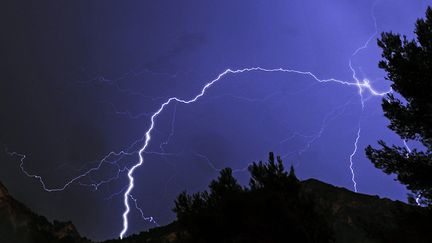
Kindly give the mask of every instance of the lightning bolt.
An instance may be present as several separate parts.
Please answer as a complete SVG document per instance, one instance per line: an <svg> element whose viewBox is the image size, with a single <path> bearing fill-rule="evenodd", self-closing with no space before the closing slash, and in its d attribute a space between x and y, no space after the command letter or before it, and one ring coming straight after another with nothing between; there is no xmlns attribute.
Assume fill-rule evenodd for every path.
<svg viewBox="0 0 432 243"><path fill-rule="evenodd" d="M409 153L413 152L412 151L408 144L407 145L407 140L403 140L403 143L408 152L406 155L406 157L409 157Z"/></svg>
<svg viewBox="0 0 432 243"><path fill-rule="evenodd" d="M283 73L307 76L317 82L322 84L333 83L358 89L358 94L360 98L362 114L365 107L364 93L368 91L371 96L384 96L392 91L391 89L387 91L381 92L374 89L368 79L360 80L352 63L352 59L363 50L367 48L378 32L377 22L374 14L375 2L372 7L372 17L374 24L374 33L367 39L365 43L354 51L349 60L348 65L352 73L352 81L347 81L334 78L321 79L316 75L311 72L284 68L247 67L240 69L226 69L204 85L198 94L189 99L184 99L176 97L171 97L165 100L154 113L133 114L128 111L120 111L111 103L107 102L111 107L115 114L126 116L132 119L137 119L143 117L150 117L150 124L143 137L133 142L129 147L118 152L111 152L101 159L96 166L89 169L83 173L71 179L61 186L51 188L47 186L42 177L42 176L28 172L24 167L24 162L27 156L20 153L6 151L9 155L20 158L20 168L25 175L39 181L45 191L50 192L56 192L64 190L74 183L79 183L80 185L92 187L96 190L102 185L110 182L119 178L121 174L127 172L128 184L120 191L110 196L111 199L113 196L123 194L124 211L122 215L123 223L123 227L119 235L122 240L129 229L128 216L131 210L130 202L132 201L135 208L144 220L157 224L153 217L145 217L143 211L139 206L136 198L131 193L135 187L134 180L134 173L144 162L144 154L155 154L163 156L170 155L164 151L164 146L168 144L171 138L174 134L174 127L176 107L174 107L173 119L171 125L171 132L166 141L160 144L161 153L147 150L152 138L152 133L156 125L156 121L159 115L171 104L181 104L185 105L194 103L204 96L209 89L228 75L237 75L250 72ZM145 73L149 73L153 75L166 75L170 77L174 77L178 74L158 73L146 69L139 73L131 72L115 80L109 80L102 76L96 78L90 82L80 82L84 85L99 83L111 85L120 92L131 95L135 95L154 100L165 99L162 97L150 97L134 90L121 87L118 82L130 76L136 76ZM86 183L81 182L80 180L99 170L106 163L117 168L117 172L113 177L102 180L98 182ZM300 153L306 151L323 132L329 121L333 119L344 112L336 113L335 109L325 117L318 133L314 135L305 135L298 133L294 133L291 137L284 140L285 141L296 136L301 136L310 139ZM351 179L353 183L354 191L357 192L357 185L354 168L354 158L358 149L358 143L361 137L361 125L359 120L356 136L354 143L354 149L349 157L349 168L351 172ZM138 161L130 167L120 167L118 163L122 158L138 154ZM210 167L215 170L219 170L211 162L206 156L196 153L195 155L206 160ZM247 101L255 101L258 99L254 99L232 96ZM262 99L263 101L275 94L271 95ZM237 170L240 172L245 170L245 168ZM346 105L341 108L345 109ZM406 141L403 143L407 146Z"/></svg>
<svg viewBox="0 0 432 243"><path fill-rule="evenodd" d="M359 124L357 132L357 135L354 144L354 149L349 158L350 164L350 166L349 167L352 175L351 179L353 183L354 191L357 192L357 183L355 179L355 175L353 167L354 166L353 159L357 152L358 146L358 142L360 138L361 128L360 124Z"/></svg>
<svg viewBox="0 0 432 243"><path fill-rule="evenodd" d="M188 100L181 99L176 97L172 97L165 101L155 113L151 117L151 123L149 128L145 134L145 142L143 146L139 151L139 162L132 167L128 172L129 186L124 195L124 200L125 210L123 214L123 228L119 235L122 240L128 228L128 216L130 209L128 200L130 193L134 187L134 179L133 174L135 170L143 164L144 160L142 154L147 147L151 139L151 133L155 125L155 119L163 112L164 108L172 102L187 104L194 103L205 94L208 89L225 76L229 74L240 74L246 72L258 71L265 72L276 72L291 73L309 76L316 81L320 83L324 83L333 82L344 85L357 87L361 101L362 113L364 110L364 100L363 93L365 90L369 91L372 96L383 96L393 91L391 91L379 92L372 87L369 80L364 78L362 82L358 79L355 70L352 65L352 58L358 54L361 51L367 48L369 44L378 33L377 21L374 12L377 2L374 2L371 11L372 18L374 23L374 32L363 45L355 50L349 60L349 67L352 72L352 77L356 82L351 82L340 80L334 78L324 79L320 79L312 72L281 68L271 69L260 67L254 67L234 70L228 69L221 73L214 79L204 85L200 92L194 97ZM357 152L358 146L358 142L360 139L361 130L360 121L359 124L357 134L354 144L354 149L349 158L350 164L350 169L352 176L352 180L355 192L357 192L357 183L355 180L354 166L353 159Z"/></svg>
<svg viewBox="0 0 432 243"><path fill-rule="evenodd" d="M404 144L406 151L407 149L407 153L405 154L406 158L409 158L410 156L410 152L411 154L412 150L408 144L407 140L405 139L404 138L403 143ZM421 202L420 201L422 194L420 193L418 193L415 198L415 201L418 206L421 206Z"/></svg>
<svg viewBox="0 0 432 243"><path fill-rule="evenodd" d="M374 90L368 81L360 82L356 77L356 82L345 81L333 78L325 79L320 79L314 74L308 71L301 71L292 69L276 68L271 69L260 67L253 67L249 68L246 68L234 70L228 69L221 73L214 79L204 85L200 92L195 96L190 99L183 99L176 97L171 97L161 104L158 110L154 112L150 119L150 126L145 133L145 137L144 144L138 152L139 158L138 162L130 168L127 175L129 179L129 185L124 195L124 200L125 210L123 214L123 228L119 235L122 240L128 229L128 215L130 211L129 200L130 194L134 187L134 179L133 174L135 170L141 166L144 162L143 154L150 142L151 138L151 134L155 126L156 119L164 110L168 105L174 102L182 104L190 104L195 102L205 95L206 91L228 74L241 74L241 73L258 71L263 72L277 72L299 74L309 76L316 81L320 83L327 83L332 82L343 85L355 87L359 89L359 93L362 94L364 89L369 91L373 95L377 95L382 96L388 93L389 91L385 92L381 92ZM363 98L362 100L362 106L364 106ZM357 140L358 142L359 135Z"/></svg>
<svg viewBox="0 0 432 243"><path fill-rule="evenodd" d="M363 79L363 82L358 79L356 71L352 64L352 59L360 52L368 47L370 43L375 37L378 33L378 29L377 20L374 12L378 1L375 1L372 6L371 11L371 17L373 21L374 27L374 31L366 41L363 45L356 49L349 60L349 67L352 73L352 77L356 82L359 86L358 86L360 99L361 103L361 114L363 114L365 106L364 96L363 95L364 89L368 90L373 96L383 96L393 91L392 90L391 87L389 91L383 93L377 92L371 87L369 79ZM351 174L351 179L353 183L353 187L355 192L357 192L357 183L355 178L354 163L353 159L357 152L358 148L358 143L360 139L361 133L361 115L359 119L358 126L357 135L354 142L354 148L353 152L349 155L349 166ZM360 86L361 83L365 86Z"/></svg>
<svg viewBox="0 0 432 243"><path fill-rule="evenodd" d="M152 216L148 217L145 216L142 209L139 206L137 201L139 201L131 195L130 196L131 200L133 200L136 210L138 210L139 213L140 211L141 218L145 221L149 221L147 222L153 223L157 226L160 226L155 220Z"/></svg>
<svg viewBox="0 0 432 243"><path fill-rule="evenodd" d="M223 72L219 74L216 78L205 84L198 94L190 99L183 99L176 97L171 97L161 104L158 110L151 115L150 121L150 125L143 138L144 142L143 146L137 151L139 158L138 162L128 169L123 169L122 171L127 170L127 174L129 181L128 187L123 195L125 210L123 214L123 228L120 234L120 238L124 237L128 229L128 215L130 211L129 201L131 197L131 192L134 187L134 179L133 174L144 162L144 154L149 152L145 151L151 140L151 135L156 123L156 118L164 111L166 107L172 103L189 104L196 102L216 83L221 80L226 76L230 74L239 74L249 72L266 72L270 73L277 72L288 73L308 76L319 83L332 83L357 88L361 97L362 107L364 107L363 93L366 89L372 96L383 96L391 91L380 92L374 89L367 80L360 81L357 77L350 61L350 67L353 72L353 77L355 82L346 81L334 78L321 79L311 72L307 71L301 71L292 69L278 68L273 68L253 67L233 70L228 68ZM134 142L128 149L117 152L111 152L104 157L96 166L70 180L61 187L48 188L41 176L27 172L23 166L26 156L15 152L9 153L12 156L16 156L20 157L20 167L24 174L39 181L46 192L56 192L64 190L73 183L78 181L95 171L99 170L104 163L109 163L117 166L118 159L112 161L108 160L111 156L118 157L135 154L137 152L129 152L129 149L133 147L143 140L139 139ZM357 150L357 143L360 138L360 131L358 134L355 144L355 149L349 158L352 164L352 159ZM107 183L113 179L109 179L99 183L90 185L96 188L102 183ZM353 173L353 181L355 186L354 176ZM353 171L351 166L352 173Z"/></svg>

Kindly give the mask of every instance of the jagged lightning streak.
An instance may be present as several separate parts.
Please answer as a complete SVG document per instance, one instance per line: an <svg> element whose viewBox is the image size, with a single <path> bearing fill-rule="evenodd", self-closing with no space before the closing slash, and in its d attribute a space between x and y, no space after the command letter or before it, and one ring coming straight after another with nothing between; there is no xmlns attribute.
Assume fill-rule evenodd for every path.
<svg viewBox="0 0 432 243"><path fill-rule="evenodd" d="M229 74L237 74L256 71L265 72L277 72L290 73L309 76L314 80L320 83L334 83L347 86L351 86L359 89L359 94L362 95L365 89L366 90L375 96L382 96L391 91L382 92L376 91L370 84L368 80L359 81L355 75L355 72L350 63L350 66L354 72L353 76L355 82L346 81L333 78L325 79L319 79L314 73L307 71L301 71L292 69L276 68L271 69L260 67L255 67L239 69L235 70L227 69L205 85L203 87L198 95L188 100L172 97L162 103L157 111L153 113L150 119L150 125L148 129L145 133L143 146L138 150L139 161L129 169L127 174L129 181L128 186L123 196L125 209L123 215L123 228L120 234L120 238L123 238L128 229L128 215L130 211L129 199L131 195L131 192L134 187L134 179L133 175L134 171L142 165L144 161L143 154L148 152L146 150L151 139L151 133L155 125L155 120L164 110L167 106L173 102L184 104L194 103L205 94L208 89L225 76ZM62 186L54 188L48 188L41 176L27 172L23 166L26 156L15 152L9 153L12 156L19 156L21 162L20 167L24 174L25 174L29 177L37 179L41 184L44 190L48 192L53 192L62 191L73 183L95 171L99 170L104 162L114 164L120 159L118 159L113 162L108 161L108 157L115 156L131 155L136 153L136 151L132 152L125 151L115 152L111 152L102 159L97 166L92 168L81 175L75 177ZM131 144L130 148L142 140L140 139ZM359 138L359 133L355 143L356 145ZM93 185L97 188L100 184ZM364 106L363 97L362 100L362 106ZM352 156L354 156L357 150L355 150Z"/></svg>
<svg viewBox="0 0 432 243"><path fill-rule="evenodd" d="M365 89L375 96L382 96L391 91L382 92L376 91L367 80L359 81L353 73L354 82L345 81L333 78L325 79L319 79L314 73L307 71L301 71L292 69L276 68L271 69L259 67L252 67L234 70L228 69L221 73L214 79L204 85L199 94L188 100L181 99L176 97L172 97L165 101L156 112L152 114L150 121L150 126L145 133L144 140L144 144L138 152L139 157L139 161L129 169L127 175L129 180L129 184L124 194L124 200L125 210L123 214L123 228L120 234L120 238L123 238L128 228L128 215L130 211L129 200L131 191L134 187L134 179L133 175L134 171L142 165L144 161L143 154L145 153L151 139L151 133L155 125L155 120L164 110L170 103L175 102L185 104L193 103L203 96L210 87L228 74L238 74L246 72L258 71L263 72L277 72L290 73L308 76L320 83L329 83L331 82L347 86L351 86L359 89L359 94L361 95ZM111 156L131 155L132 153L121 151L119 153L111 152L103 158L97 166L74 178L69 181L61 187L53 188L48 188L43 180L41 176L29 173L25 169L23 165L26 156L15 152L8 153L13 156L19 156L21 161L20 168L29 177L39 180L45 191L52 192L62 191L63 190L73 183L95 171L100 169L103 163L113 163L106 160ZM357 144L359 137L359 133L355 143ZM142 140L137 140L132 144L135 144ZM355 149L351 157L355 155L356 151ZM364 104L362 98L362 107Z"/></svg>
<svg viewBox="0 0 432 243"><path fill-rule="evenodd" d="M354 149L349 158L350 164L350 170L352 175L351 179L353 183L354 191L357 192L357 183L355 179L355 175L353 167L354 166L353 159L354 155L355 157L358 147L358 142L360 138L361 128L360 124L359 124L357 132L357 135L354 144Z"/></svg>
<svg viewBox="0 0 432 243"><path fill-rule="evenodd" d="M23 173L28 177L33 178L39 181L45 191L50 192L57 192L62 191L69 187L69 186L75 182L79 182L79 180L91 174L92 172L97 171L101 168L104 163L108 163L113 165L117 165L117 162L119 159L113 161L109 161L108 158L112 156L118 156L131 155L135 153L130 153L123 151L117 153L115 152L111 152L104 157L101 161L99 161L98 165L71 179L66 183L62 186L58 187L51 187L53 188L48 187L42 177L42 176L28 172L24 167L24 162L27 157L26 155L15 152L10 152L6 149L6 153L14 157L18 157L20 161L20 168ZM81 183L81 185L94 187L96 189L102 184L108 183L115 179L110 179L104 180L98 183L89 184ZM120 169L119 167L119 171L117 175L112 178L118 178L119 174L128 169L126 168Z"/></svg>
<svg viewBox="0 0 432 243"><path fill-rule="evenodd" d="M145 216L143 211L139 206L137 201L139 201L131 195L130 196L130 197L134 202L135 207L140 214L142 219L151 223L155 224L156 226L160 226L155 220L152 216L147 217Z"/></svg>
<svg viewBox="0 0 432 243"><path fill-rule="evenodd" d="M168 145L168 144L174 135L175 131L175 128L174 128L176 120L177 109L177 105L175 105L172 117L171 126L171 130L169 135L165 141L161 143L159 147L162 152L165 153L166 153L164 146Z"/></svg>
<svg viewBox="0 0 432 243"><path fill-rule="evenodd" d="M123 228L119 235L122 240L128 229L128 215L130 211L129 200L130 194L134 187L134 179L133 175L134 171L142 165L144 161L143 154L151 141L151 133L155 126L155 120L164 110L170 103L175 102L183 104L190 104L195 102L200 98L205 95L206 91L225 76L229 74L237 74L256 71L267 72L277 72L290 73L310 76L311 78L320 83L325 83L332 82L343 85L356 87L363 92L363 88L367 90L373 95L383 95L389 92L379 92L373 89L369 82L360 82L357 78L356 82L349 82L333 78L325 79L320 79L314 74L308 71L302 71L290 69L278 68L271 69L260 67L253 67L249 68L246 68L234 70L228 69L221 73L214 79L204 85L200 92L194 97L188 100L182 99L175 97L170 98L160 105L159 109L155 112L153 114L150 119L150 125L144 136L144 144L138 152L139 157L139 161L129 169L127 174L129 181L129 185L124 195L124 200L125 210L122 216L123 218Z"/></svg>
<svg viewBox="0 0 432 243"><path fill-rule="evenodd" d="M90 169L84 173L73 178L61 187L52 188L48 188L41 176L27 172L24 168L23 164L26 157L25 155L13 152L9 155L20 157L21 162L20 166L23 173L29 177L39 180L44 190L50 192L62 191L75 182L80 182L79 180L89 175L93 172L99 170L104 163L109 163L115 165L122 158L118 158L112 162L107 160L112 156L117 156L121 157L138 153L139 161L130 168L119 169L119 173L113 178L118 178L120 172L127 172L129 182L123 194L123 198L125 209L123 215L123 228L119 235L122 239L128 230L128 215L130 211L129 200L133 200L136 206L136 200L130 195L134 187L134 171L144 163L144 154L153 152L146 151L151 139L151 135L154 127L156 119L164 110L168 105L174 102L177 103L188 104L193 103L203 96L210 87L228 74L238 74L246 72L258 71L265 72L283 72L309 76L316 81L320 83L325 83L332 82L343 85L358 88L363 112L364 104L363 92L367 91L373 96L383 96L392 91L380 92L376 91L371 85L368 79L363 79L361 82L357 77L356 72L352 65L352 58L358 54L362 50L366 49L377 33L377 28L376 19L372 12L372 17L374 21L375 31L362 46L354 51L349 62L349 66L352 72L352 77L354 82L345 81L332 78L328 79L320 79L314 74L310 72L279 68L271 69L260 67L253 67L234 70L228 69L221 73L214 79L207 83L196 96L188 100L181 99L176 97L171 97L161 104L158 110L151 115L150 119L150 125L144 137L134 142L130 148L132 148L137 144L143 144L141 148L132 152L126 150L118 152L111 152L102 159L97 166ZM117 80L108 80L103 77L99 77L96 81L103 83L111 84L119 91L133 95L138 95L149 98L138 92L120 87ZM357 191L357 185L355 180L355 176L353 168L353 158L357 152L358 142L360 139L361 128L360 123L354 145L354 150L350 156L350 167L355 191ZM150 114L139 114L139 116L132 115L130 112L117 111L113 105L112 106L116 114L126 115L132 118L138 118L145 115L150 116ZM96 189L102 184L110 182L111 178L97 183L88 184Z"/></svg>
<svg viewBox="0 0 432 243"><path fill-rule="evenodd" d="M150 126L145 133L144 140L144 144L138 152L139 157L139 161L129 169L127 174L129 181L128 186L124 194L124 200L125 210L123 214L123 228L120 234L120 238L123 238L128 228L128 215L130 211L129 200L131 191L134 187L134 179L133 175L134 171L142 165L144 161L143 154L149 152L145 151L148 146L151 139L151 133L155 125L155 120L164 110L170 103L175 102L185 104L193 103L203 96L210 87L228 74L240 74L240 73L257 71L264 72L277 72L290 73L309 76L314 80L320 83L328 83L332 82L338 84L358 88L361 96L365 89L375 96L382 96L388 93L390 91L383 92L379 92L374 89L366 79L361 82L356 78L355 73L353 76L356 82L345 81L333 78L325 79L319 79L314 73L307 71L302 71L290 69L278 68L271 69L259 67L253 67L234 70L228 69L221 73L214 79L209 82L201 89L200 93L191 99L187 100L181 99L176 97L172 97L165 101L156 112L152 114L150 121ZM48 188L43 180L41 176L29 173L25 169L23 165L26 156L15 152L8 153L13 156L19 156L21 161L20 168L29 177L39 180L44 190L50 192L55 192L64 190L73 183L95 171L99 170L104 162L114 164L118 161L118 159L113 162L108 161L108 157L115 156L131 155L136 153L136 151L132 152L125 151L115 152L111 152L102 159L97 166L92 168L81 175L75 177L62 186L54 188ZM130 147L131 148L136 144L142 141L141 139L134 142ZM100 184L92 185L97 188ZM364 104L362 98L362 106ZM353 154L354 157L356 149ZM356 140L357 142L360 136Z"/></svg>
<svg viewBox="0 0 432 243"><path fill-rule="evenodd" d="M408 152L406 155L407 159L408 158L410 153L412 152L411 148L408 146L407 142L408 141L404 139L403 142L404 145Z"/></svg>
<svg viewBox="0 0 432 243"><path fill-rule="evenodd" d="M350 100L344 104L340 106L336 107L325 116L322 123L320 128L317 134L313 136L311 136L311 138L306 144L298 153L300 155L307 151L312 145L315 141L321 137L324 132L325 129L330 121L335 119L343 113L348 105L352 102ZM336 112L340 109L339 113Z"/></svg>
<svg viewBox="0 0 432 243"><path fill-rule="evenodd" d="M371 11L371 15L374 25L374 31L366 41L363 45L356 49L352 54L348 64L350 69L352 73L352 78L355 80L357 84L361 83L357 76L356 70L352 65L352 60L358 53L367 48L371 41L375 38L378 33L378 29L377 20L374 13L378 1L375 1L372 6ZM358 147L358 143L360 139L361 129L361 117L360 115L358 126L357 135L354 142L354 149L349 158L349 166L351 173L351 179L353 183L353 187L355 192L357 192L357 183L355 179L355 172L353 168L354 165L353 158L356 155ZM363 79L364 87L358 86L361 105L361 113L363 114L365 106L363 94L365 88L370 91L372 95L377 96L383 96L393 91L392 90L391 87L389 91L383 93L375 92L372 88L368 79Z"/></svg>
<svg viewBox="0 0 432 243"><path fill-rule="evenodd" d="M290 151L280 158L284 159L296 154L296 155L300 156L311 148L311 147L323 134L326 128L330 122L336 119L344 113L347 108L352 102L352 97L347 102L341 105L336 107L329 112L324 118L319 129L316 133L310 134L305 134L297 132L294 132L288 137L279 142L279 144L284 143L288 141L297 137L301 138L306 139L306 144L300 150L296 151ZM297 162L295 166L299 165L301 163Z"/></svg>
<svg viewBox="0 0 432 243"><path fill-rule="evenodd" d="M406 150L407 150L407 153L405 154L406 158L409 158L410 156L410 152L411 154L412 150L409 146L406 139L404 139L403 142L404 145ZM415 201L418 206L421 206L421 202L420 201L422 194L420 193L418 193L415 198Z"/></svg>
<svg viewBox="0 0 432 243"><path fill-rule="evenodd" d="M164 103L160 107L151 117L151 123L149 128L145 134L145 142L143 147L139 151L139 162L132 167L128 172L129 186L124 195L125 210L123 214L123 228L120 234L120 238L122 239L127 231L128 227L128 214L130 210L128 201L130 193L134 186L133 171L143 164L143 153L149 144L151 137L151 131L153 130L155 123L155 119L164 109L169 104L174 101L179 103L188 104L195 102L204 95L208 88L209 88L227 74L235 74L252 71L275 72L285 72L311 76L316 81L321 83L332 82L350 86L357 86L361 100L362 112L364 109L364 103L363 94L364 90L368 90L373 96L383 96L392 91L391 90L384 92L378 92L371 86L369 80L365 79L361 82L356 76L356 72L352 65L352 58L349 61L349 66L352 72L352 76L355 81L355 83L340 80L332 78L328 79L319 79L314 73L288 69L279 68L275 69L268 69L260 67L247 68L235 70L228 69L221 73L214 79L205 85L199 94L189 100L185 100L174 97L170 98ZM357 185L353 168L353 158L356 154L360 137L361 128L359 123L359 127L354 145L354 150L350 156L350 168L352 175L352 180L354 184L354 189L357 193ZM376 35L378 33L377 22L373 12L376 4L376 1L372 8L372 16L374 23L375 31L362 46L355 50L351 57L356 55L362 50L366 49L370 42Z"/></svg>

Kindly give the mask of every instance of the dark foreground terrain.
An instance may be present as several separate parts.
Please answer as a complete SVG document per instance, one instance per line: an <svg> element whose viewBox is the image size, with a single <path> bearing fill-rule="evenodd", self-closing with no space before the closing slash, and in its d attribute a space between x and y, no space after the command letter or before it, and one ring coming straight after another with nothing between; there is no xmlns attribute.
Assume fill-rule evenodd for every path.
<svg viewBox="0 0 432 243"><path fill-rule="evenodd" d="M332 239L320 241L321 242L348 242L352 243L357 242L432 242L432 220L427 209L384 198L352 192L344 188L336 187L314 179L310 179L301 182L301 193L306 194L314 198L316 210L322 213L332 229ZM143 232L137 235L130 236L122 241L118 240L107 241L106 243L125 242L131 243L142 242L184 242L176 236L185 231L175 223L166 226L152 229L147 232ZM286 240L281 242L302 242L303 241L290 240L291 236L287 235ZM280 241L264 241L263 242L280 242ZM271 240L272 236L266 236Z"/></svg>
<svg viewBox="0 0 432 243"><path fill-rule="evenodd" d="M24 205L10 196L7 189L0 182L0 243L28 243L32 242L39 243L52 243L57 242L72 243L91 242L80 236L75 227L71 222L57 222L59 221L50 222L44 217L36 214Z"/></svg>
<svg viewBox="0 0 432 243"><path fill-rule="evenodd" d="M432 242L432 221L428 214L428 210L400 202L352 192L346 189L332 186L314 179L310 179L300 182L300 193L313 198L315 208L328 222L332 231L332 241L337 242ZM21 243L32 242L91 242L80 236L71 222L50 222L44 217L36 214L10 196L4 186L0 184L0 242L4 243L15 242ZM118 242L182 242L189 241L177 236L187 234L188 229L181 228L176 221L171 224L134 235L122 240L110 240L105 243ZM290 242L290 236L286 235L286 242ZM270 235L267 239L273 239ZM264 242L274 242L270 240Z"/></svg>

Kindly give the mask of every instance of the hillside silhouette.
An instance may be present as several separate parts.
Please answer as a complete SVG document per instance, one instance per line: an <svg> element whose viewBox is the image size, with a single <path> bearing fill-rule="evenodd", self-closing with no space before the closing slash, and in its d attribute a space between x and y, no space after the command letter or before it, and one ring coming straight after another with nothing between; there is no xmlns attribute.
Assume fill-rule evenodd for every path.
<svg viewBox="0 0 432 243"><path fill-rule="evenodd" d="M274 155L270 153L268 162L253 163L249 168L251 176L249 186L243 187L237 183L229 168L222 170L218 178L210 183L208 191L191 194L184 192L177 197L173 211L177 214L177 220L169 225L157 228L120 240L107 241L106 243L123 242L133 243L138 242L430 242L432 235L430 230L432 226L432 218L429 209L368 195L357 193L312 179L302 181L298 180L292 167L288 173L279 157L275 160Z"/></svg>
<svg viewBox="0 0 432 243"><path fill-rule="evenodd" d="M10 196L8 191L4 185L0 183L0 242L3 243L60 243L90 243L90 241L80 236L75 227L71 222L60 222L58 221L50 222L44 217L36 214L24 205Z"/></svg>
<svg viewBox="0 0 432 243"><path fill-rule="evenodd" d="M298 180L292 167L290 171L286 171L281 160L270 153L268 162L253 163L249 168L250 176L249 185L245 187L238 184L237 180L232 176L231 169L227 168L221 171L219 177L211 182L207 191L190 194L183 192L175 200L173 209L177 216L177 220L168 225L151 229L124 239L109 240L104 243L171 242L430 242L431 236L432 219L430 209L374 196L357 193L312 179L302 181ZM0 242L39 243L64 242L91 243L88 239L81 237L71 222L49 222L45 217L37 215L25 206L11 197L5 187L0 184Z"/></svg>

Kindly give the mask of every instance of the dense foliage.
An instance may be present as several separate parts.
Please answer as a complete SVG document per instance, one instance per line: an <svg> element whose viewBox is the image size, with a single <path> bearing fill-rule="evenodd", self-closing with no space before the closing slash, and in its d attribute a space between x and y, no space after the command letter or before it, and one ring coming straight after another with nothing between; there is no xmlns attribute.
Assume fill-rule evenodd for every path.
<svg viewBox="0 0 432 243"><path fill-rule="evenodd" d="M398 180L414 193L416 198L424 205L432 206L432 10L429 6L426 12L426 18L417 20L415 32L417 40L409 40L404 36L392 33L383 33L377 44L382 48L382 55L383 59L378 66L387 72L387 79L391 81L394 94L389 94L383 100L382 106L385 115L390 121L389 128L396 132L404 140L413 140L422 145L417 149L410 149L406 147L394 145L390 146L383 141L379 141L381 148L377 149L368 146L366 150L367 155L376 167L388 174L396 174Z"/></svg>
<svg viewBox="0 0 432 243"><path fill-rule="evenodd" d="M179 195L176 201L174 210L177 214L178 225L185 230L181 238L188 242L329 242L332 238L331 230L321 215L317 213L311 200L302 197L299 192L300 185L292 167L289 173L285 171L282 162L278 156L276 162L273 153L270 153L268 163L254 163L248 168L251 175L249 187L242 188L232 175L231 169L227 168L222 170L219 177L210 183L209 190L189 195L185 192Z"/></svg>

